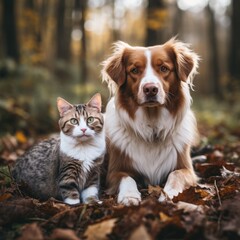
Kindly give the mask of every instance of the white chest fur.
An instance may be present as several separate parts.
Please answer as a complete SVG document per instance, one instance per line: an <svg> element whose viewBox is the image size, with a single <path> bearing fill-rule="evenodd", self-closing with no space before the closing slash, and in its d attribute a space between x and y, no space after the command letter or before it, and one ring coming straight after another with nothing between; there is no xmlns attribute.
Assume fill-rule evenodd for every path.
<svg viewBox="0 0 240 240"><path fill-rule="evenodd" d="M195 119L190 109L186 110L184 116L180 116L180 119L175 118L169 113L167 109L163 108L157 120L151 121L146 119L143 112L140 107L137 111L134 122L123 109L119 109L116 112L114 100L113 98L109 103L107 107L105 122L107 136L114 145L126 153L133 161L134 168L146 176L147 176L151 184L159 184L166 178L168 174L176 168L177 162L177 153L182 151L185 144L189 144L193 141L194 133ZM159 139L153 139L159 136Z"/></svg>
<svg viewBox="0 0 240 240"><path fill-rule="evenodd" d="M98 135L93 139L89 141L81 143L80 143L76 140L73 138L66 135L61 132L60 136L61 138L60 150L68 156L78 160L82 162L85 170L88 171L92 165L94 160L102 155L105 151L106 147L105 140L104 131L102 131L102 133Z"/></svg>

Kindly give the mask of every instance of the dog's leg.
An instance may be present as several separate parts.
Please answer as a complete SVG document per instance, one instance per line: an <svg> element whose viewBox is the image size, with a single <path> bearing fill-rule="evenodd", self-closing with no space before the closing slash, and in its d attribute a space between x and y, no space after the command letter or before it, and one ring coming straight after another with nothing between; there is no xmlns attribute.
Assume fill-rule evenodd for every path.
<svg viewBox="0 0 240 240"><path fill-rule="evenodd" d="M169 175L167 181L163 190L164 190L164 193L161 194L159 198L160 203L161 202L171 199L175 196L176 196L180 193L185 189L196 184L197 180L197 178L193 170L191 169L181 169L173 171Z"/></svg>
<svg viewBox="0 0 240 240"><path fill-rule="evenodd" d="M119 190L118 199L117 198L118 203L121 203L127 206L132 205L137 205L140 203L141 199L141 194L138 190L137 185L134 179L128 176L129 177L126 177L122 178L119 186Z"/></svg>
<svg viewBox="0 0 240 240"><path fill-rule="evenodd" d="M192 162L190 155L190 146L186 145L181 153L178 154L178 158L177 160L178 164L177 167L178 169L170 173L168 177L167 181L163 190L165 192L160 195L159 200L160 202L168 200L170 200L175 196L176 196L185 189L190 187L196 185L198 179L193 169Z"/></svg>

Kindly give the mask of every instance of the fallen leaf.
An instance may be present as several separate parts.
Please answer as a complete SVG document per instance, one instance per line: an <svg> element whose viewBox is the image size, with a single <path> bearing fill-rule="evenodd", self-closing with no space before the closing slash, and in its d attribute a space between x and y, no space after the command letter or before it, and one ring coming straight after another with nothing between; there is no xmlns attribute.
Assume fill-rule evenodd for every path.
<svg viewBox="0 0 240 240"><path fill-rule="evenodd" d="M21 143L26 143L27 142L27 138L26 137L22 131L17 131L15 135L18 142Z"/></svg>
<svg viewBox="0 0 240 240"><path fill-rule="evenodd" d="M115 222L118 220L115 218L111 219L110 219L88 226L88 227L84 234L85 237L89 240L94 240L98 239L99 240L103 240L108 239L107 236L107 235L111 233L114 226L115 226Z"/></svg>
<svg viewBox="0 0 240 240"><path fill-rule="evenodd" d="M162 222L166 222L171 220L171 217L170 217L164 213L162 212L159 213L160 219Z"/></svg>
<svg viewBox="0 0 240 240"><path fill-rule="evenodd" d="M8 193L4 193L6 194L0 195L0 202L2 202L12 197L12 194Z"/></svg>
<svg viewBox="0 0 240 240"><path fill-rule="evenodd" d="M215 158L223 158L224 156L224 155L221 151L217 150L216 150L212 153Z"/></svg>
<svg viewBox="0 0 240 240"><path fill-rule="evenodd" d="M40 228L36 223L31 223L33 224L26 224L22 229L21 236L17 239L20 240L43 240L44 238L42 232Z"/></svg>
<svg viewBox="0 0 240 240"><path fill-rule="evenodd" d="M147 231L145 226L144 225L140 225L136 230L135 229L131 235L130 234L129 240L151 240L152 238Z"/></svg>
<svg viewBox="0 0 240 240"><path fill-rule="evenodd" d="M233 163L226 162L222 160L218 160L218 161L207 163L199 163L195 164L195 168L198 173L201 176L199 177L207 178L213 176L221 176L221 171L223 166L227 169L231 171L234 171L235 167Z"/></svg>
<svg viewBox="0 0 240 240"><path fill-rule="evenodd" d="M177 196L173 198L173 202L177 203L175 202L181 201L190 203L198 205L203 205L207 203L211 198L212 200L213 194L212 189L210 190L201 188L200 186L195 186L197 187L191 187L185 190Z"/></svg>
<svg viewBox="0 0 240 240"><path fill-rule="evenodd" d="M73 230L69 229L64 229L56 228L52 233L50 239L53 240L80 240L80 239Z"/></svg>
<svg viewBox="0 0 240 240"><path fill-rule="evenodd" d="M232 239L239 239L240 233L240 227L239 229L240 223L240 208L239 204L240 198L240 194L238 193L235 197L227 200L223 202L222 206L220 208L221 213L223 217L222 218L221 225L223 233L223 234L227 234L224 236L232 236L231 240Z"/></svg>
<svg viewBox="0 0 240 240"><path fill-rule="evenodd" d="M225 178L235 176L239 177L240 175L240 173L239 172L231 171L227 169L223 166L221 170L221 174L223 178Z"/></svg>
<svg viewBox="0 0 240 240"><path fill-rule="evenodd" d="M224 199L228 199L233 197L239 190L239 188L235 187L237 186L231 185L229 186L225 186L220 188L219 190L220 198Z"/></svg>
<svg viewBox="0 0 240 240"><path fill-rule="evenodd" d="M148 193L150 194L154 192L156 192L160 194L162 190L162 188L161 187L157 185L157 186L148 185Z"/></svg>
<svg viewBox="0 0 240 240"><path fill-rule="evenodd" d="M33 203L32 199L26 199L22 198L24 199L18 199L4 202L0 202L0 217L1 215L0 221L0 225L3 224L7 224L11 222L21 222L29 218L34 217L41 217L44 215L37 209L36 209Z"/></svg>
<svg viewBox="0 0 240 240"><path fill-rule="evenodd" d="M148 193L152 196L159 197L162 191L162 188L160 186L156 186L148 185Z"/></svg>
<svg viewBox="0 0 240 240"><path fill-rule="evenodd" d="M180 201L176 203L176 205L179 210L183 210L185 212L189 212L196 211L202 213L204 213L204 210L208 208L207 206L193 204L185 202Z"/></svg>

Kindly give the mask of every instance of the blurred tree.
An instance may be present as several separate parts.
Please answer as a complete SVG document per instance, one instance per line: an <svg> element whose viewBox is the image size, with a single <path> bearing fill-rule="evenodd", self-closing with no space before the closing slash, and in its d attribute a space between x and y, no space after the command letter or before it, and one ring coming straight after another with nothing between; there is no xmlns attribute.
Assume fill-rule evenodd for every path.
<svg viewBox="0 0 240 240"><path fill-rule="evenodd" d="M18 30L19 28L19 41L21 52L21 62L24 64L38 64L43 62L43 58L41 42L41 27L43 23L43 22L40 21L40 16L39 5L43 3L40 1L29 0L25 0L20 3L19 19Z"/></svg>
<svg viewBox="0 0 240 240"><path fill-rule="evenodd" d="M86 83L88 77L87 74L87 48L86 39L86 35L85 26L84 28L86 18L87 2L86 0L75 0L75 9L79 11L80 11L81 15L80 22L80 27L82 34L81 40L81 44L80 63L80 82L82 83Z"/></svg>
<svg viewBox="0 0 240 240"><path fill-rule="evenodd" d="M41 1L40 1L37 7L37 10L39 14L40 24L37 34L37 40L40 44L41 43L43 42L44 35L43 37L44 31L47 27L47 18L46 14L47 8L47 0L43 0Z"/></svg>
<svg viewBox="0 0 240 240"><path fill-rule="evenodd" d="M72 19L71 15L72 11L71 5L71 1L62 0L58 0L60 1L57 1L57 32L56 37L57 49L57 56L59 59L66 60L66 61L70 59L70 47L71 39L72 23L71 19Z"/></svg>
<svg viewBox="0 0 240 240"><path fill-rule="evenodd" d="M19 47L17 36L16 21L16 13L15 9L16 1L14 0L3 0L2 10L3 16L3 36L5 41L4 41L6 52L6 56L13 59L17 62L19 62L20 58Z"/></svg>
<svg viewBox="0 0 240 240"><path fill-rule="evenodd" d="M147 29L146 38L145 42L146 46L152 46L150 45L160 44L167 40L165 35L167 26L168 16L168 12L167 8L166 1L162 0L149 0L147 10Z"/></svg>
<svg viewBox="0 0 240 240"><path fill-rule="evenodd" d="M211 85L211 90L214 95L219 98L222 96L220 84L220 78L219 63L219 59L218 44L216 30L216 25L214 13L213 9L211 8L209 4L208 4L207 8L206 8L209 20L208 27L208 36L209 46L211 46L211 51L209 51L210 63L211 67L212 65L212 70L209 74L210 81Z"/></svg>
<svg viewBox="0 0 240 240"><path fill-rule="evenodd" d="M111 19L112 23L112 38L113 42L118 41L120 39L121 39L120 33L119 29L116 28L116 5L115 7L116 3L116 0L110 0L110 2L109 2L111 7L112 15L111 14L112 21Z"/></svg>
<svg viewBox="0 0 240 240"><path fill-rule="evenodd" d="M231 33L230 48L230 52L229 71L231 76L235 79L236 79L240 80L240 34L240 1L238 0L232 0L232 7L231 26Z"/></svg>
<svg viewBox="0 0 240 240"><path fill-rule="evenodd" d="M177 36L175 35L179 36L182 31L183 23L183 14L184 12L178 7L177 2L177 0L174 5L173 4L175 10L173 19L172 36Z"/></svg>
<svg viewBox="0 0 240 240"><path fill-rule="evenodd" d="M34 4L33 0L25 0L25 6L30 9L34 9Z"/></svg>

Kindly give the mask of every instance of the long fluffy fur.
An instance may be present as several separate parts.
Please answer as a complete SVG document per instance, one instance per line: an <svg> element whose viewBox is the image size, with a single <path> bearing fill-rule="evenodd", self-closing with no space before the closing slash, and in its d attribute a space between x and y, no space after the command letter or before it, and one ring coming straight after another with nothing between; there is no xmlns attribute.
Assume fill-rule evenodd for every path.
<svg viewBox="0 0 240 240"><path fill-rule="evenodd" d="M181 94L183 99L177 110L173 114L167 107L161 106L156 108L157 113L152 113L150 108L148 109L138 106L132 117L126 109L127 105L122 105L119 93L121 87L118 83L117 74L121 75L120 70L124 68L122 59L126 49L136 49L123 42L115 42L113 54L103 63L103 68L102 72L103 80L107 82L110 90L115 95L107 105L105 121L106 133L110 146L108 151L109 159L109 168L107 181L109 185L109 193L115 193L119 192L118 201L127 205L132 204L136 204L141 200L140 195L134 183L134 179L138 184L138 179L143 180L144 183L157 184L161 184L167 181L164 190L170 198L182 191L185 187L196 184L197 179L192 166L190 155L190 147L196 140L197 133L195 117L190 108L191 102L189 87L192 88L193 84L193 78L197 71L199 58L197 54L190 50L187 44L178 41L174 37L162 46L166 48L170 49L175 59L177 69L181 82L179 86ZM126 184L130 184L131 191L127 189ZM162 195L159 200L163 199Z"/></svg>

